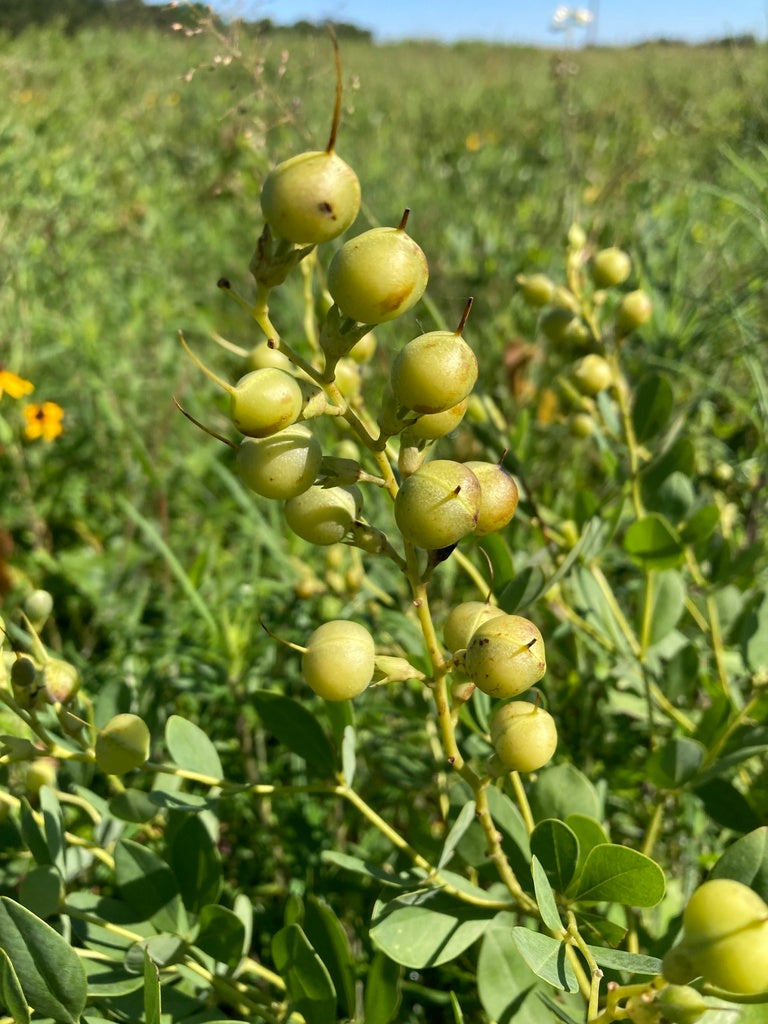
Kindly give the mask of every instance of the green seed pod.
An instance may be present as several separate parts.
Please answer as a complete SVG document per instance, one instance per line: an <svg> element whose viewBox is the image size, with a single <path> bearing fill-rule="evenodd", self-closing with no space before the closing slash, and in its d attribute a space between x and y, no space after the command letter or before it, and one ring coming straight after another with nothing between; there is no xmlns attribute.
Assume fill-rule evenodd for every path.
<svg viewBox="0 0 768 1024"><path fill-rule="evenodd" d="M619 305L616 315L615 327L617 335L621 337L627 335L650 320L652 313L652 304L644 291L636 290L625 294Z"/></svg>
<svg viewBox="0 0 768 1024"><path fill-rule="evenodd" d="M554 308L545 313L540 322L541 330L548 339L554 343L562 343L569 340L569 331L573 331L573 325L578 322L574 314L570 309L560 308Z"/></svg>
<svg viewBox="0 0 768 1024"><path fill-rule="evenodd" d="M106 774L121 775L143 765L149 757L150 743L149 729L143 720L135 714L123 713L115 716L108 722L97 736L95 744L95 753L96 763L100 770Z"/></svg>
<svg viewBox="0 0 768 1024"><path fill-rule="evenodd" d="M540 308L551 302L555 291L555 284L548 276L542 273L536 273L531 275L517 274L516 281L520 286L524 300L527 304L535 308Z"/></svg>
<svg viewBox="0 0 768 1024"><path fill-rule="evenodd" d="M295 422L302 413L304 399L300 384L292 374L275 367L268 367L249 372L240 379L230 392L231 401L230 416L235 427L246 436L262 438L274 434Z"/></svg>
<svg viewBox="0 0 768 1024"><path fill-rule="evenodd" d="M683 914L683 938L681 944L694 969L694 976L701 975L708 983L731 992L748 995L768 990L768 906L756 892L743 883L727 878L715 878L705 882L693 893Z"/></svg>
<svg viewBox="0 0 768 1024"><path fill-rule="evenodd" d="M349 351L349 357L359 364L363 364L368 362L372 359L377 347L377 341L374 331L369 331L355 343Z"/></svg>
<svg viewBox="0 0 768 1024"><path fill-rule="evenodd" d="M41 589L36 589L29 594L25 599L24 604L24 611L27 616L34 626L38 629L44 624L49 617L53 609L53 597L47 590Z"/></svg>
<svg viewBox="0 0 768 1024"><path fill-rule="evenodd" d="M332 620L322 624L309 637L302 658L302 673L310 688L319 696L328 701L338 701L350 699L357 696L367 688L373 677L375 665L375 646L372 636L364 626L348 620Z"/></svg>
<svg viewBox="0 0 768 1024"><path fill-rule="evenodd" d="M545 709L526 701L513 701L499 708L494 714L490 723L491 741L497 756L508 771L532 772L538 770L550 761L557 747L557 731L554 719Z"/></svg>
<svg viewBox="0 0 768 1024"><path fill-rule="evenodd" d="M27 691L32 688L36 688L38 684L38 669L32 659L22 655L16 657L11 666L10 677L14 693L17 691Z"/></svg>
<svg viewBox="0 0 768 1024"><path fill-rule="evenodd" d="M468 396L476 383L478 372L478 364L474 352L459 334L448 331L433 331L415 338L406 344L394 360L391 371L391 385L396 400L400 406L421 413L440 413L456 405Z"/></svg>
<svg viewBox="0 0 768 1024"><path fill-rule="evenodd" d="M320 244L337 237L351 225L357 216L361 201L361 191L358 177L349 165L331 150L301 153L277 165L266 177L261 191L261 206L264 217L276 235L297 244Z"/></svg>
<svg viewBox="0 0 768 1024"><path fill-rule="evenodd" d="M39 796L41 788L45 785L52 787L56 787L58 762L53 758L48 757L37 758L29 764L24 775L24 783L27 795L35 799Z"/></svg>
<svg viewBox="0 0 768 1024"><path fill-rule="evenodd" d="M418 443L438 439L447 435L459 425L464 417L469 403L468 397L455 405L441 412L422 415L404 431L403 443L408 444Z"/></svg>
<svg viewBox="0 0 768 1024"><path fill-rule="evenodd" d="M41 670L42 683L45 689L48 701L52 703L66 703L74 697L80 688L81 680L79 672L75 666L61 659L55 658L49 658L43 664Z"/></svg>
<svg viewBox="0 0 768 1024"><path fill-rule="evenodd" d="M245 437L238 447L236 461L238 475L245 485L261 496L273 499L286 500L304 492L313 484L319 471L322 458L322 447L308 428L300 424L293 424L283 430L264 438Z"/></svg>
<svg viewBox="0 0 768 1024"><path fill-rule="evenodd" d="M462 464L448 460L437 460L427 463L407 478L398 491L394 506L395 520L404 538L416 546L430 550L438 550L451 547L474 529L479 514L480 486L474 474Z"/></svg>
<svg viewBox="0 0 768 1024"><path fill-rule="evenodd" d="M513 478L499 464L479 461L470 461L463 464L474 473L480 484L481 492L479 518L473 533L477 536L484 536L502 529L511 521L517 508L519 497L518 488Z"/></svg>
<svg viewBox="0 0 768 1024"><path fill-rule="evenodd" d="M362 387L362 379L360 369L357 363L350 358L342 358L336 363L334 374L334 382L345 399L352 400L360 395Z"/></svg>
<svg viewBox="0 0 768 1024"><path fill-rule="evenodd" d="M324 546L343 541L348 534L362 507L362 497L357 486L327 488L315 485L301 494L286 501L284 512L287 524L292 531L305 540L313 544Z"/></svg>
<svg viewBox="0 0 768 1024"><path fill-rule="evenodd" d="M695 1024L710 1007L697 990L689 986L681 985L667 985L658 993L656 1004L660 1010L664 1019L671 1024Z"/></svg>
<svg viewBox="0 0 768 1024"><path fill-rule="evenodd" d="M528 689L542 678L546 670L545 646L541 633L534 623L524 617L513 615L504 615L490 620L480 625L474 633L468 645L464 663L465 670L480 690L495 698L514 697Z"/></svg>
<svg viewBox="0 0 768 1024"><path fill-rule="evenodd" d="M592 276L595 286L600 289L622 284L629 276L631 269L631 260L627 253L616 247L610 247L597 252L592 263Z"/></svg>
<svg viewBox="0 0 768 1024"><path fill-rule="evenodd" d="M358 322L373 325L393 319L410 309L422 296L428 280L428 268L426 258L422 250L403 228L381 227L372 229L347 241L335 254L329 266L327 284L332 297L344 315Z"/></svg>
<svg viewBox="0 0 768 1024"><path fill-rule="evenodd" d="M261 341L250 350L246 357L246 365L249 371L270 368L278 368L289 372L293 372L293 365L288 357L278 349L269 345L267 341Z"/></svg>
<svg viewBox="0 0 768 1024"><path fill-rule="evenodd" d="M581 439L589 437L595 433L596 427L594 419L589 413L584 412L575 414L569 417L568 422L569 431L573 437Z"/></svg>
<svg viewBox="0 0 768 1024"><path fill-rule="evenodd" d="M592 396L611 385L613 377L610 365L604 357L595 353L590 353L577 361L572 368L573 379L576 386L582 394Z"/></svg>
<svg viewBox="0 0 768 1024"><path fill-rule="evenodd" d="M499 608L484 602L471 601L461 603L453 608L447 618L443 628L443 637L447 648L453 655L458 651L466 649L476 629L485 621L502 616L506 614Z"/></svg>
<svg viewBox="0 0 768 1024"><path fill-rule="evenodd" d="M646 991L645 993L631 996L627 1001L625 1005L627 1017L631 1024L663 1024L660 1010L656 1007L652 992Z"/></svg>

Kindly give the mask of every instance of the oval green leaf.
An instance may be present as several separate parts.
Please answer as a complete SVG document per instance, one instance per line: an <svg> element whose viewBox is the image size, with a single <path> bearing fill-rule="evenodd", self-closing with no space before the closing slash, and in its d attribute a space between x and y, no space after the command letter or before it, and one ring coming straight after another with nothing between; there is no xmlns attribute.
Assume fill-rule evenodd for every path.
<svg viewBox="0 0 768 1024"><path fill-rule="evenodd" d="M335 759L333 750L329 741L315 716L303 705L298 702L273 691L257 691L251 698L256 710L267 729L290 750L300 756L321 776L329 776L335 772Z"/></svg>
<svg viewBox="0 0 768 1024"><path fill-rule="evenodd" d="M683 561L684 553L680 538L667 521L661 515L651 514L636 521L627 529L624 539L624 547L628 554L645 569L655 569L675 568Z"/></svg>
<svg viewBox="0 0 768 1024"><path fill-rule="evenodd" d="M637 386L632 411L632 422L637 441L642 443L659 433L667 423L673 408L674 396L672 386L666 376L656 372L651 372L642 377Z"/></svg>
<svg viewBox="0 0 768 1024"><path fill-rule="evenodd" d="M571 966L567 959L564 943L550 936L532 931L524 927L516 926L511 929L511 936L520 954L531 969L537 976L559 990L567 992L578 992L578 982Z"/></svg>
<svg viewBox="0 0 768 1024"><path fill-rule="evenodd" d="M30 1024L31 1018L27 1001L16 973L10 959L4 949L0 948L0 1006L5 1007L12 1017L15 1024Z"/></svg>
<svg viewBox="0 0 768 1024"><path fill-rule="evenodd" d="M190 721L178 715L171 715L167 722L165 730L165 741L171 757L175 764L184 769L219 780L223 779L223 771L220 759L215 747L209 737L201 728Z"/></svg>
<svg viewBox="0 0 768 1024"><path fill-rule="evenodd" d="M649 907L656 905L665 895L665 879L662 869L650 858L632 849L616 844L602 844L592 848L585 861L583 869L570 895L573 899L594 902L612 902L630 906Z"/></svg>
<svg viewBox="0 0 768 1024"><path fill-rule="evenodd" d="M439 891L402 895L386 904L376 903L370 935L376 945L394 961L408 967L418 969L437 966L454 959L482 935L496 911L457 900Z"/></svg>
<svg viewBox="0 0 768 1024"><path fill-rule="evenodd" d="M530 837L531 851L538 859L550 882L555 890L561 893L565 892L575 873L579 858L580 850L578 838L569 826L559 819L550 818L538 823Z"/></svg>
<svg viewBox="0 0 768 1024"><path fill-rule="evenodd" d="M291 924L277 932L272 938L272 955L275 966L286 985L287 995L294 1008L303 1015L308 1024L333 1024L336 1020L336 993L329 973L298 924Z"/></svg>
<svg viewBox="0 0 768 1024"><path fill-rule="evenodd" d="M53 1018L63 1024L76 1024L86 1004L87 992L86 974L79 956L63 937L24 907L4 895L0 900L0 946L10 961L27 1003L40 1015ZM11 978L11 988L15 984Z"/></svg>
<svg viewBox="0 0 768 1024"><path fill-rule="evenodd" d="M730 878L746 884L768 902L768 826L762 826L735 841L720 858L712 870L711 878Z"/></svg>

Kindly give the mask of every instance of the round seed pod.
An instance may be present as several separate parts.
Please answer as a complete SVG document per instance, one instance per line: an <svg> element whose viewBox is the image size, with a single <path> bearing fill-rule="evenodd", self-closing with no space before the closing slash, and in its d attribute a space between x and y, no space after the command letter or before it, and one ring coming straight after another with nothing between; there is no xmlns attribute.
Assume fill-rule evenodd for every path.
<svg viewBox="0 0 768 1024"><path fill-rule="evenodd" d="M395 520L404 538L415 545L430 550L449 548L474 529L479 514L480 486L474 474L462 464L448 460L435 460L424 465L405 480L399 490L394 505Z"/></svg>
<svg viewBox="0 0 768 1024"><path fill-rule="evenodd" d="M400 406L421 413L440 413L456 405L469 395L477 381L478 365L474 352L460 335L449 331L434 331L422 335L408 342L395 358L391 371L391 385L396 400Z"/></svg>
<svg viewBox="0 0 768 1024"><path fill-rule="evenodd" d="M150 742L149 729L141 718L135 714L123 713L115 716L106 724L96 738L95 747L96 764L103 773L120 775L139 767L145 763L149 756Z"/></svg>
<svg viewBox="0 0 768 1024"><path fill-rule="evenodd" d="M319 471L322 458L322 447L308 428L300 424L293 424L283 430L264 438L245 437L238 447L236 459L237 472L240 478L251 490L266 498L286 500L304 492L312 485Z"/></svg>
<svg viewBox="0 0 768 1024"><path fill-rule="evenodd" d="M631 270L631 261L629 255L624 251L616 247L609 247L596 253L592 263L592 277L596 288L605 288L621 284L628 278Z"/></svg>
<svg viewBox="0 0 768 1024"><path fill-rule="evenodd" d="M404 442L408 443L435 440L447 435L460 424L468 408L469 398L467 397L455 405L441 412L424 414L418 417L404 432Z"/></svg>
<svg viewBox="0 0 768 1024"><path fill-rule="evenodd" d="M248 353L245 360L246 366L249 371L267 368L278 368L293 373L293 365L288 357L282 352L272 347L265 340L256 344Z"/></svg>
<svg viewBox="0 0 768 1024"><path fill-rule="evenodd" d="M491 740L498 758L509 771L531 772L539 769L549 762L554 754L557 744L557 731L554 719L545 709L526 701L512 701L499 708L494 714L490 723Z"/></svg>
<svg viewBox="0 0 768 1024"><path fill-rule="evenodd" d="M345 487L339 486L326 488L314 485L309 489L287 501L284 509L286 521L290 529L305 540L313 544L324 546L342 541L348 534L362 507L362 497L358 488L354 486Z"/></svg>
<svg viewBox="0 0 768 1024"><path fill-rule="evenodd" d="M521 288L524 301L529 305L535 308L543 307L553 300L555 289L554 282L546 275L542 273L535 273L530 275L519 274L516 279Z"/></svg>
<svg viewBox="0 0 768 1024"><path fill-rule="evenodd" d="M353 223L359 211L361 200L361 191L358 177L350 166L332 150L303 152L277 165L265 178L261 194L261 204L263 215L275 235L297 244L319 244L329 241L342 233Z"/></svg>
<svg viewBox="0 0 768 1024"><path fill-rule="evenodd" d="M518 487L511 475L498 464L480 461L470 461L463 464L477 476L481 490L479 517L473 533L477 536L484 536L502 529L512 520L518 504L519 496Z"/></svg>
<svg viewBox="0 0 768 1024"><path fill-rule="evenodd" d="M713 878L700 885L692 895L684 912L682 945L697 975L701 975L706 982L731 992L748 995L768 990L768 905L756 892L741 882L727 878Z"/></svg>
<svg viewBox="0 0 768 1024"><path fill-rule="evenodd" d="M301 414L304 400L300 385L293 375L277 367L268 367L247 372L233 388L230 397L230 415L235 428L248 437L266 437L283 429L296 421Z"/></svg>
<svg viewBox="0 0 768 1024"><path fill-rule="evenodd" d="M611 385L613 377L610 365L604 357L596 353L590 353L578 360L572 368L573 379L576 386L582 394L593 396Z"/></svg>
<svg viewBox="0 0 768 1024"><path fill-rule="evenodd" d="M48 658L41 667L41 678L49 703L65 703L73 698L80 688L81 678L77 668L69 662L56 658Z"/></svg>
<svg viewBox="0 0 768 1024"><path fill-rule="evenodd" d="M307 683L317 695L328 701L339 701L356 697L366 689L373 678L375 663L375 646L372 636L364 626L348 620L332 620L322 624L309 637L302 659L302 672Z"/></svg>
<svg viewBox="0 0 768 1024"><path fill-rule="evenodd" d="M372 229L350 239L336 252L329 266L327 284L332 297L344 315L358 322L373 325L393 319L410 309L422 296L428 280L428 268L425 255L416 242L402 228L382 227Z"/></svg>
<svg viewBox="0 0 768 1024"><path fill-rule="evenodd" d="M689 986L683 985L666 985L659 993L656 1000L656 1006L660 1009L664 1019L672 1024L695 1024L707 1011L710 1007L697 990Z"/></svg>
<svg viewBox="0 0 768 1024"><path fill-rule="evenodd" d="M35 589L24 599L24 609L25 613L33 624L38 628L42 626L52 613L53 607L53 598L49 591L42 589Z"/></svg>
<svg viewBox="0 0 768 1024"><path fill-rule="evenodd" d="M476 629L468 645L464 663L465 670L480 690L495 698L513 697L524 692L541 679L546 670L546 659L544 642L538 627L528 619L515 615L507 615L486 621Z"/></svg>
<svg viewBox="0 0 768 1024"><path fill-rule="evenodd" d="M652 305L649 298L643 290L635 290L624 295L617 310L615 324L617 336L624 336L630 333L650 320L652 313Z"/></svg>
<svg viewBox="0 0 768 1024"><path fill-rule="evenodd" d="M453 654L460 650L466 649L476 629L483 623L493 618L497 618L506 614L498 607L479 601L462 602L453 608L447 618L443 628L443 637L447 648Z"/></svg>

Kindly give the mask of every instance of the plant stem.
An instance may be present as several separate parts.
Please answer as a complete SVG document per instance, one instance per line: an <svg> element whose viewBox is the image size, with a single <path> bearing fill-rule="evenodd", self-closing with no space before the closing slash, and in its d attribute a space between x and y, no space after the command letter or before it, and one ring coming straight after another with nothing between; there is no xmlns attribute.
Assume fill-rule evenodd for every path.
<svg viewBox="0 0 768 1024"><path fill-rule="evenodd" d="M526 793L521 780L519 772L513 771L509 773L509 778L513 787L520 811L529 834L533 832L535 824Z"/></svg>

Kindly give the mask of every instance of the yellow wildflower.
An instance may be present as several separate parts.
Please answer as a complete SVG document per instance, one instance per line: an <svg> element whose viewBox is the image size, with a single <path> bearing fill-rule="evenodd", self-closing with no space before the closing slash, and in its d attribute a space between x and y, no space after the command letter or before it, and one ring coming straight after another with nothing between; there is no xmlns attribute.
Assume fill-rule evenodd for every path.
<svg viewBox="0 0 768 1024"><path fill-rule="evenodd" d="M11 372L0 367L0 396L6 392L13 398L18 398L30 393L34 390L34 386L30 381L26 380Z"/></svg>
<svg viewBox="0 0 768 1024"><path fill-rule="evenodd" d="M47 401L40 404L32 403L28 404L24 410L26 420L25 433L26 437L31 440L42 438L46 441L51 441L60 435L63 431L62 420L65 412L56 402Z"/></svg>

